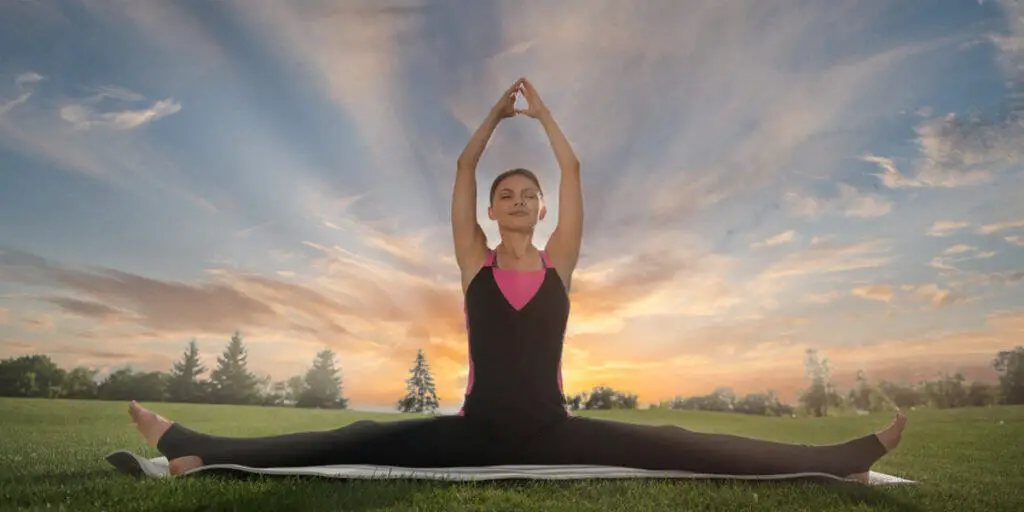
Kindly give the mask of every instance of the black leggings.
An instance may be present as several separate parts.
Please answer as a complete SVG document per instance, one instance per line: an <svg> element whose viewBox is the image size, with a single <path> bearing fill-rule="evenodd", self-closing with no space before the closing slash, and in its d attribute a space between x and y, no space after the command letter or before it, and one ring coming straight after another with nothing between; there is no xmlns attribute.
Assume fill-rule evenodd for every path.
<svg viewBox="0 0 1024 512"><path fill-rule="evenodd" d="M495 430L461 416L443 416L382 422L359 421L334 430L296 433L256 438L219 437L196 432L175 423L159 441L157 449L169 459L192 455L200 457L204 464L235 464L253 467L286 467L343 464L362 464L407 467L448 467L514 464L521 465L602 465L657 470L680 470L711 474L738 475L764 475L815 472L843 477L865 471L887 451L875 435L871 434L838 444L817 446L775 442L724 434L695 432L673 425L655 426L581 417L569 417L520 436L499 435Z"/></svg>

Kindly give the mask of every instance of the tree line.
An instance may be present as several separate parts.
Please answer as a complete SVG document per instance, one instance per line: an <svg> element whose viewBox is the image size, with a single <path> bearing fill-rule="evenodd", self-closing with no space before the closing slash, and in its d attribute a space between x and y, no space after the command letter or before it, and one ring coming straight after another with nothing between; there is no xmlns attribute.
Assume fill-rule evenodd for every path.
<svg viewBox="0 0 1024 512"><path fill-rule="evenodd" d="M98 379L99 370L81 366L66 370L59 367L46 355L36 354L0 360L0 396L50 398L156 401L348 409L337 354L328 349L319 350L306 373L283 381L273 381L269 376L259 377L248 370L248 353L241 335L236 331L217 360L217 365L205 379L200 377L209 370L201 363L196 340L191 340L180 358L168 371L136 371L129 367L114 370ZM801 391L795 405L783 403L773 390L737 396L730 387L721 387L708 394L664 400L648 408L714 411L773 416L790 416L798 414L821 416L844 411L868 412L919 407L947 408L1004 404L1024 404L1024 346L998 352L991 364L1000 376L996 385L975 381L968 384L962 374L940 374L938 378L910 384L883 380L871 383L863 371L858 370L855 385L844 393L832 382L830 363L812 348L805 352L805 376L808 386ZM406 393L394 403L399 412L436 414L440 404L435 383L423 351L419 350L406 381ZM603 385L586 392L565 396L564 406L571 410L638 409L638 395Z"/></svg>
<svg viewBox="0 0 1024 512"><path fill-rule="evenodd" d="M993 367L999 375L998 383L994 385L978 381L968 383L962 373L940 373L936 379L920 381L912 384L881 380L871 383L863 370L857 371L855 385L844 393L832 381L829 361L819 356L817 350L809 349L805 352L805 375L808 385L800 392L796 405L784 404L774 390L750 393L740 397L729 387L719 387L709 394L686 397L679 396L653 404L649 408L727 412L771 416L792 416L798 414L820 417L833 413L867 413L898 409L905 410L917 407L946 408L997 405L1024 405L1024 345L1014 349L998 352L992 362ZM581 393L566 397L566 404L571 410L610 409L638 409L637 395L605 386L598 386L590 393Z"/></svg>
<svg viewBox="0 0 1024 512"><path fill-rule="evenodd" d="M209 369L202 364L196 340L191 340L179 360L167 371L138 371L129 367L119 368L100 378L98 369L80 366L67 370L59 367L47 354L34 354L0 360L0 396L17 397L153 401L249 405L286 406L311 408L348 409L348 400L344 395L343 381L336 354L330 349L319 350L305 375L297 375L283 381L274 381L268 376L259 377L248 369L248 351L240 333L236 330L207 378L201 378ZM407 380L407 394L396 401L396 408L402 412L436 412L439 402L430 368L421 349Z"/></svg>

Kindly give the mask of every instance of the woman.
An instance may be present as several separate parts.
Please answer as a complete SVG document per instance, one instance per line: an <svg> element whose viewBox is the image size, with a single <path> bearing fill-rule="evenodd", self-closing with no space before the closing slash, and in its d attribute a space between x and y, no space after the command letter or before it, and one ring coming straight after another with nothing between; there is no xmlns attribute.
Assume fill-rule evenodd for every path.
<svg viewBox="0 0 1024 512"><path fill-rule="evenodd" d="M513 464L586 464L735 475L762 475L816 472L865 481L871 465L898 444L907 419L900 414L887 429L836 445L814 446L773 442L730 435L694 432L675 426L653 426L571 416L564 406L560 367L563 339L569 313L568 292L580 249L583 219L580 165L561 131L528 79L518 79L503 95L471 138L458 161L452 204L452 224L456 258L461 272L469 337L470 371L464 403L459 414L385 422L361 421L330 431L306 432L259 438L224 438L196 432L147 410L133 401L129 413L147 441L169 459L172 475L206 464L237 464L255 467L275 467L338 464L368 464L413 467L444 467ZM507 171L494 180L490 192L488 216L498 224L501 242L491 251L476 217L476 166L490 136L501 121L519 114L538 120L548 136L561 171L557 225L543 251L531 244L535 225L546 216L540 184L534 174L524 168ZM518 111L513 105L519 92L527 99L528 108Z"/></svg>

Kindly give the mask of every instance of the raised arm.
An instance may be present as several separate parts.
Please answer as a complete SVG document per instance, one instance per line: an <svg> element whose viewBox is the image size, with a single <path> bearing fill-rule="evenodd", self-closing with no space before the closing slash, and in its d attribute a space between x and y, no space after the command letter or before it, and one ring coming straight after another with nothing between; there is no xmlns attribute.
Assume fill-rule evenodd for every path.
<svg viewBox="0 0 1024 512"><path fill-rule="evenodd" d="M523 89L528 108L519 112L539 120L548 137L560 170L559 199L557 225L549 239L546 248L549 256L568 289L571 284L571 277L578 261L582 239L584 213L580 169L580 164L570 144L547 108L543 103L533 86L528 80L524 80Z"/></svg>
<svg viewBox="0 0 1024 512"><path fill-rule="evenodd" d="M464 291L472 277L484 262L487 252L486 237L477 219L477 192L476 169L488 141L501 120L515 115L515 95L522 81L517 81L507 89L469 140L457 162L456 176L453 191L451 217L456 261L460 268Z"/></svg>

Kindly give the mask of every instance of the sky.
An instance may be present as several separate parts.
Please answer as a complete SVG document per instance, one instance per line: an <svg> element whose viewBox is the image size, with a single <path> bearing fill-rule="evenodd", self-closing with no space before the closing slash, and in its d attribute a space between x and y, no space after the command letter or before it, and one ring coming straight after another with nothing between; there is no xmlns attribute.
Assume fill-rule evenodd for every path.
<svg viewBox="0 0 1024 512"><path fill-rule="evenodd" d="M572 144L582 166L586 220L562 365L567 394L607 385L639 395L641 405L731 386L739 394L773 389L790 401L804 384L803 351L812 347L830 360L835 380L848 384L854 374L912 382L962 370L969 379L992 381L994 354L1024 342L1024 3L1012 0L644 2L245 0L17 0L0 3L0 358L43 352L65 367L168 369L194 338L209 368L237 329L248 345L250 370L279 381L304 372L324 347L337 352L347 398L356 409L394 409L419 349L425 351L444 411L460 407L468 373L466 333L449 217L456 158L500 94L518 77L529 77ZM528 167L539 174L551 215L538 226L533 243L542 248L556 219L559 170L543 130L536 120L518 116L500 123L478 168L479 216L492 247L499 237L486 215L486 194L492 178L509 167Z"/></svg>

